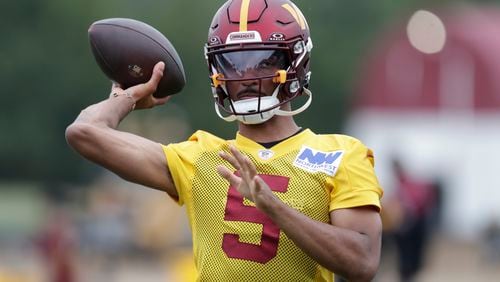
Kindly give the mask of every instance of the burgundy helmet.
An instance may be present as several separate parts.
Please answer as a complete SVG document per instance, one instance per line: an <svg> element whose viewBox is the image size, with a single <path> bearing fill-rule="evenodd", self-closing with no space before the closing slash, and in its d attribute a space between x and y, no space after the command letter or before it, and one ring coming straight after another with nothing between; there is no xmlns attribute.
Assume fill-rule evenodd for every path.
<svg viewBox="0 0 500 282"><path fill-rule="evenodd" d="M238 120L248 124L256 124L264 122L276 114L290 116L301 112L309 106L312 96L311 92L307 89L310 78L309 66L312 43L308 25L301 11L290 0L229 0L218 10L214 17L209 30L208 41L205 47L205 55L208 65L217 114L226 121ZM225 86L227 81L247 81L245 80L259 81L259 91L258 97L236 101L232 100ZM289 102L303 93L309 96L306 102L299 109L287 111L280 109L281 105ZM263 80L272 80L276 87L271 96L259 94ZM226 114L222 116L220 109ZM249 75L251 69L253 75ZM273 68L268 67L271 63Z"/></svg>

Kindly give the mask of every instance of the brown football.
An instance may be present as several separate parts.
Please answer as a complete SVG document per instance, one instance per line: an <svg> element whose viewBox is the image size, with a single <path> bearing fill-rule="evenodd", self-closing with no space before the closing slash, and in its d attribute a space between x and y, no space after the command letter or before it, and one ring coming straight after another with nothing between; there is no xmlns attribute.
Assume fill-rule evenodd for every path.
<svg viewBox="0 0 500 282"><path fill-rule="evenodd" d="M154 65L161 60L165 63L164 74L159 84L157 91L152 95L156 97L163 97L177 93L181 91L185 84L185 76L183 66L180 57L171 43L163 34L148 24L133 19L119 18L112 18L96 21L90 26L88 31L90 44L92 52L99 66L109 79L120 84L124 89L142 83L146 82L150 79Z"/></svg>

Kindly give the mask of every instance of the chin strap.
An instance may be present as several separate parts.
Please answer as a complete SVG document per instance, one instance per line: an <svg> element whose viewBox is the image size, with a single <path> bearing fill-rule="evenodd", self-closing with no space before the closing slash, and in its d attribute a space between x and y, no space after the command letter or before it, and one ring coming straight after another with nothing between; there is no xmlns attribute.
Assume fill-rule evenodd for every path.
<svg viewBox="0 0 500 282"><path fill-rule="evenodd" d="M214 103L216 114L222 119L228 122L232 122L236 120L236 116L234 115L223 116L220 111L220 108L217 102ZM227 92L227 88L226 90L225 84L221 84L220 86L223 90L226 94ZM217 95L215 93L215 88L213 88L214 90L214 99L217 99Z"/></svg>
<svg viewBox="0 0 500 282"><path fill-rule="evenodd" d="M308 96L307 100L302 106L295 110L290 111L280 110L282 109L277 109L275 113L276 115L285 116L292 116L300 113L307 109L310 105L312 101L312 93L309 89L305 88L303 88L303 93L307 95Z"/></svg>
<svg viewBox="0 0 500 282"><path fill-rule="evenodd" d="M232 122L236 120L236 116L234 115L223 116L220 112L220 111L219 107L217 103L214 103L215 109L216 112L219 117L224 120L228 122Z"/></svg>
<svg viewBox="0 0 500 282"><path fill-rule="evenodd" d="M308 97L307 101L299 108L291 111L283 110L277 108L268 110L260 113L245 115L236 115L232 114L227 116L223 116L220 112L218 104L214 103L216 114L222 119L228 122L232 122L238 120L245 124L259 124L264 122L270 119L275 115L286 116L292 116L298 114L302 112L309 107L312 101L312 93L308 88L303 88L303 93L307 95ZM266 100L269 99L272 104L277 99L274 94L279 91L280 86L278 86L274 92L272 96L261 97L261 103ZM251 99L233 102L236 108L237 103L258 103L258 98Z"/></svg>

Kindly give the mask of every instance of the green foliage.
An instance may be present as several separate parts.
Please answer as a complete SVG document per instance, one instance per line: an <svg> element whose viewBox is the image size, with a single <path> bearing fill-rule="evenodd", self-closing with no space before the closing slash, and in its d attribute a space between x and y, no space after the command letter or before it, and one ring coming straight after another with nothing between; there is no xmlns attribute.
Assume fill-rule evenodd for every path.
<svg viewBox="0 0 500 282"><path fill-rule="evenodd" d="M233 137L236 126L219 120L213 111L212 100L202 48L206 40L207 30L212 16L223 1L193 1L179 0L157 1L120 1L116 0L106 1L21 0L2 3L2 15L0 54L0 82L2 86L0 110L0 178L38 180L48 183L80 182L90 178L98 169L75 154L65 143L64 130L84 107L107 97L110 84L95 64L88 45L87 30L91 23L102 18L119 17L130 17L146 22L156 27L166 35L176 47L184 63L187 76L187 84L183 92L171 100L178 107L183 107L193 128L216 132L224 137ZM434 3L430 1L407 0L403 1L316 1L296 0L297 4L308 19L315 45L312 60L314 103L308 111L298 117L299 123L320 133L339 131L349 108L347 106L355 85L357 69L365 53L382 29L396 21L399 16L406 17L414 9ZM152 110L167 119L171 105ZM450 4L458 1L442 1Z"/></svg>

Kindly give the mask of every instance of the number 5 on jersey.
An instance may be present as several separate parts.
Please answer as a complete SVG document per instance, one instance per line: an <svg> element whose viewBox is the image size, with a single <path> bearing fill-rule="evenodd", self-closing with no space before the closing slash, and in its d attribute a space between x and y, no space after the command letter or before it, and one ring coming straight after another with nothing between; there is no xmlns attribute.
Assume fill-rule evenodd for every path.
<svg viewBox="0 0 500 282"><path fill-rule="evenodd" d="M243 196L239 193L235 187L230 186L228 192L228 197L225 210L224 220L230 221L249 222L262 225L261 244L255 244L240 242L238 234L224 233L223 238L222 247L227 256L233 258L247 260L264 264L276 256L279 241L280 229L269 217L255 207L245 205ZM286 192L288 188L289 178L283 176L258 174L274 192Z"/></svg>

